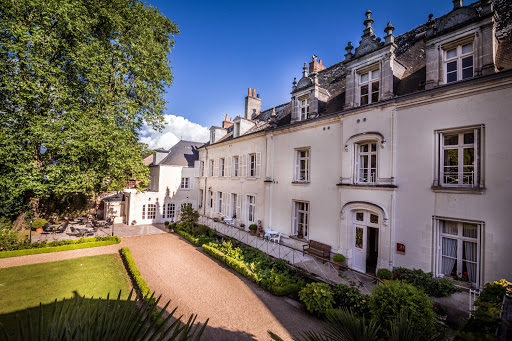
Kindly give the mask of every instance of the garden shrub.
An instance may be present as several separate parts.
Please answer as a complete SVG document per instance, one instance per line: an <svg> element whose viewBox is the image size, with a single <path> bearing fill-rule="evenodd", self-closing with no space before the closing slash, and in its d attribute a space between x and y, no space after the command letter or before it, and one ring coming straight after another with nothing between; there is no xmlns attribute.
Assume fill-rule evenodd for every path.
<svg viewBox="0 0 512 341"><path fill-rule="evenodd" d="M369 304L370 300L370 296L361 293L358 288L348 286L343 284L339 284L333 289L334 299L335 303L334 304L336 308L346 308L351 310L355 313L362 316L363 315L369 316L370 314Z"/></svg>
<svg viewBox="0 0 512 341"><path fill-rule="evenodd" d="M37 218L32 224L33 229L43 228L43 227L47 222L46 220L42 218Z"/></svg>
<svg viewBox="0 0 512 341"><path fill-rule="evenodd" d="M18 236L16 232L9 229L0 229L0 251L9 250L18 242Z"/></svg>
<svg viewBox="0 0 512 341"><path fill-rule="evenodd" d="M214 238L211 238L205 235L200 235L196 237L188 233L184 230L177 229L176 232L182 236L194 245L199 247L205 244L212 242L216 241L215 240Z"/></svg>
<svg viewBox="0 0 512 341"><path fill-rule="evenodd" d="M373 319L385 330L389 330L392 326L394 320L403 308L410 313L410 318L412 322L424 336L425 340L431 338L436 334L437 322L436 315L433 309L432 303L427 295L421 290L410 284L400 281L391 281L383 284L379 284L370 297L370 307Z"/></svg>
<svg viewBox="0 0 512 341"><path fill-rule="evenodd" d="M310 283L305 286L299 293L299 297L301 301L305 304L306 308L309 312L323 316L325 316L327 310L332 309L335 302L333 293L330 286L325 283L320 283Z"/></svg>
<svg viewBox="0 0 512 341"><path fill-rule="evenodd" d="M304 281L297 278L294 271L287 266L288 262L282 259L274 260L269 259L262 251L252 248L247 248L234 245L231 240L220 243L211 242L203 245L203 250L215 258L223 262L238 272L247 277L269 291L273 294L279 296L283 296L298 292L305 284Z"/></svg>
<svg viewBox="0 0 512 341"><path fill-rule="evenodd" d="M343 263L345 260L345 256L341 254L337 253L333 255L333 261L339 263Z"/></svg>
<svg viewBox="0 0 512 341"><path fill-rule="evenodd" d="M508 285L506 280L502 279L502 280L485 284L484 288L475 304L477 310L473 311L471 316L457 334L455 340L462 340L466 341L479 340L498 340L498 336L496 336L496 330L500 324L504 322L500 316L503 299L504 296L507 292Z"/></svg>
<svg viewBox="0 0 512 341"><path fill-rule="evenodd" d="M5 229L11 229L12 227L12 221L9 219L5 217L0 217L0 230Z"/></svg>
<svg viewBox="0 0 512 341"><path fill-rule="evenodd" d="M439 297L443 297L448 296L459 290L450 280L446 279L439 279L433 278L433 274L430 272L426 273L419 269L415 269L411 270L406 268L398 267L394 269L393 278L402 280L418 288L422 289L430 296Z"/></svg>
<svg viewBox="0 0 512 341"><path fill-rule="evenodd" d="M392 280L393 278L393 274L390 270L383 268L382 268L378 270L376 275L377 275L378 278L386 280Z"/></svg>

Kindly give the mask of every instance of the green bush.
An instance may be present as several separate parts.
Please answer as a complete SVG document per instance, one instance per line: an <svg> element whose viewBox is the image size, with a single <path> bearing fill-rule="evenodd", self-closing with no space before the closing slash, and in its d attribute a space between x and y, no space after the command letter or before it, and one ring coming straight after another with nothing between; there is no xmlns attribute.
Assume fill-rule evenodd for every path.
<svg viewBox="0 0 512 341"><path fill-rule="evenodd" d="M338 284L333 291L335 304L333 305L337 308L346 308L351 310L355 313L361 316L365 315L367 318L370 314L369 304L370 300L370 296L361 293L358 288L354 287L350 287L346 285L342 284Z"/></svg>
<svg viewBox="0 0 512 341"><path fill-rule="evenodd" d="M383 327L386 331L390 329L396 316L404 309L410 313L410 319L422 332L427 340L436 334L437 322L436 315L433 309L432 303L427 295L421 290L410 284L400 281L391 281L383 284L379 284L370 297L370 307L373 319Z"/></svg>
<svg viewBox="0 0 512 341"><path fill-rule="evenodd" d="M250 225L249 226L249 230L253 231L257 230L257 226L256 224L252 224Z"/></svg>
<svg viewBox="0 0 512 341"><path fill-rule="evenodd" d="M9 250L18 242L18 236L16 231L13 231L9 229L0 229L0 251Z"/></svg>
<svg viewBox="0 0 512 341"><path fill-rule="evenodd" d="M47 222L46 220L42 218L37 218L32 224L32 228L35 229L42 228Z"/></svg>
<svg viewBox="0 0 512 341"><path fill-rule="evenodd" d="M233 245L232 241L224 241L221 243L211 243L203 245L203 250L215 258L221 261L277 296L284 296L298 292L305 284L302 280L298 279L295 275L295 271L288 267L288 262L282 259L274 260L270 260L264 253L259 250L251 248L245 248Z"/></svg>
<svg viewBox="0 0 512 341"><path fill-rule="evenodd" d="M475 304L477 310L473 311L471 316L457 334L455 340L471 341L476 340L497 340L498 338L495 334L500 324L504 322L500 316L502 303L504 295L506 294L508 285L506 280L502 279L502 280L485 284L484 288Z"/></svg>
<svg viewBox="0 0 512 341"><path fill-rule="evenodd" d="M305 304L306 308L309 312L323 316L325 316L328 309L332 309L335 302L334 299L334 295L329 285L325 283L308 283L299 293L299 297L301 301Z"/></svg>
<svg viewBox="0 0 512 341"><path fill-rule="evenodd" d="M382 268L378 270L376 274L378 278L386 280L392 280L393 278L393 274L390 270L383 268Z"/></svg>
<svg viewBox="0 0 512 341"><path fill-rule="evenodd" d="M12 227L12 221L9 219L5 217L0 217L0 230L5 229L11 229Z"/></svg>
<svg viewBox="0 0 512 341"><path fill-rule="evenodd" d="M26 255L48 253L78 249L89 248L117 244L121 242L121 238L116 236L112 237L99 237L73 240L69 240L47 243L39 243L37 248L28 248L9 251L4 251L0 252L0 258L7 258Z"/></svg>
<svg viewBox="0 0 512 341"><path fill-rule="evenodd" d="M175 231L182 236L190 242L196 246L201 246L208 243L213 242L216 240L205 235L201 235L197 237L195 237L186 232L186 231L179 229Z"/></svg>
<svg viewBox="0 0 512 341"><path fill-rule="evenodd" d="M333 261L339 263L343 263L345 260L345 256L341 254L337 253L333 255Z"/></svg>
<svg viewBox="0 0 512 341"><path fill-rule="evenodd" d="M448 296L459 290L450 280L446 279L439 279L433 278L433 274L430 272L426 273L419 269L415 269L411 270L403 267L394 268L393 278L402 280L414 286L422 289L430 296L439 297L443 297Z"/></svg>
<svg viewBox="0 0 512 341"><path fill-rule="evenodd" d="M170 222L169 221L165 221L164 224L168 229Z"/></svg>

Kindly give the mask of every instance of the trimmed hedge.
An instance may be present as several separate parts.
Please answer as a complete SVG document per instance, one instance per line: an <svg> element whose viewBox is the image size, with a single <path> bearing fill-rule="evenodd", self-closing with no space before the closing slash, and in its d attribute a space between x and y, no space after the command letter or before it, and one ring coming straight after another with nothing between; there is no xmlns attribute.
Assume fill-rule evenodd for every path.
<svg viewBox="0 0 512 341"><path fill-rule="evenodd" d="M54 246L49 246L27 249L18 250L10 251L0 251L0 258L6 258L27 255L47 253L87 248L111 245L121 243L121 238L115 236L113 237L99 237L65 241L67 242L64 245ZM96 238L109 238L99 240ZM53 243L48 243L45 245L50 245Z"/></svg>
<svg viewBox="0 0 512 341"><path fill-rule="evenodd" d="M176 232L182 236L190 242L196 246L201 247L203 244L207 244L211 242L215 242L216 239L211 237L201 236L195 237L184 231L177 228Z"/></svg>
<svg viewBox="0 0 512 341"><path fill-rule="evenodd" d="M305 284L300 281L296 283L283 283L279 281L280 284L275 284L267 279L262 278L257 274L251 270L250 266L234 258L228 256L221 251L207 244L203 244L202 248L204 252L221 261L233 269L269 291L276 296L286 296L290 294L298 292L303 286Z"/></svg>

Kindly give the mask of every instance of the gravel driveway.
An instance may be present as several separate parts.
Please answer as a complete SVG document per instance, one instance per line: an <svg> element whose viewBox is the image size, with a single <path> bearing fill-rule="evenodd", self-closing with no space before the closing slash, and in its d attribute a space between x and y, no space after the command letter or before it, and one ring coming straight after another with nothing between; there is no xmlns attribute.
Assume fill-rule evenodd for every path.
<svg viewBox="0 0 512 341"><path fill-rule="evenodd" d="M302 311L293 301L270 294L218 261L211 258L175 234L158 234L124 238L120 244L103 247L0 259L0 268L19 265L37 263L91 255L117 252L123 245L130 248L139 269L151 289L162 296L161 303L172 299L169 311L178 306L178 315L183 314L186 319L193 313L198 315L197 321L202 322L209 318L208 326L203 336L202 340L269 340L267 330L271 330L285 340L291 339L291 335L297 335L300 331L321 328L324 322Z"/></svg>

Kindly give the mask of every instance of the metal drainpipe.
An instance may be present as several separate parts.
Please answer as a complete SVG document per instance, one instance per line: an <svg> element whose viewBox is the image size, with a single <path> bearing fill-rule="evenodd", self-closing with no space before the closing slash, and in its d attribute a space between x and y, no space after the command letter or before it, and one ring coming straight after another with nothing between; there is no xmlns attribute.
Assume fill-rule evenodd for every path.
<svg viewBox="0 0 512 341"><path fill-rule="evenodd" d="M206 216L206 210L207 194L208 188L207 184L208 178L208 174L206 174L205 179L205 186L203 198L203 215ZM207 165L208 161L208 149L205 145L206 154L205 165ZM204 171L204 166L203 168L203 173ZM209 169L208 170L209 172Z"/></svg>

